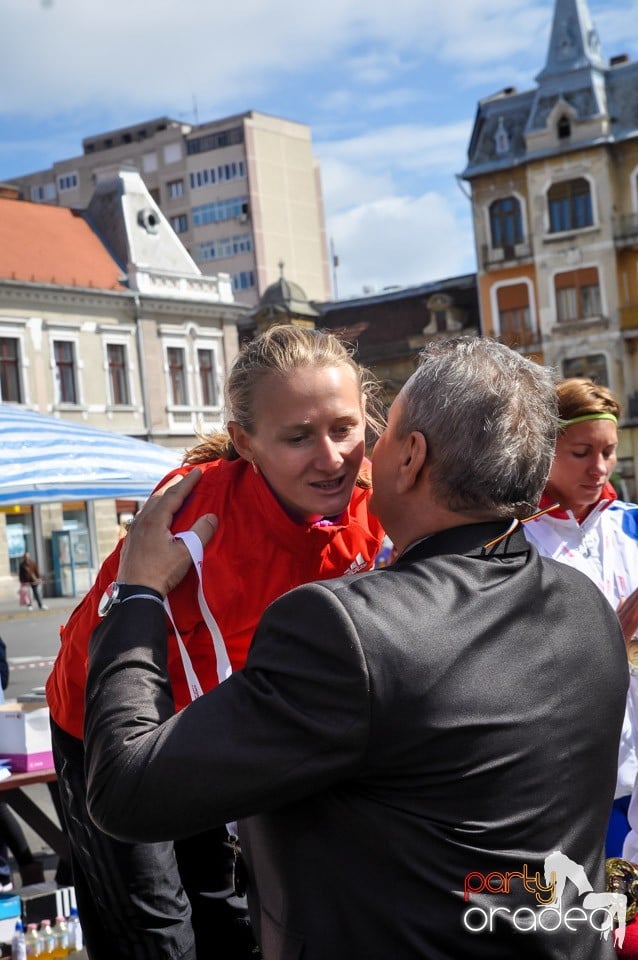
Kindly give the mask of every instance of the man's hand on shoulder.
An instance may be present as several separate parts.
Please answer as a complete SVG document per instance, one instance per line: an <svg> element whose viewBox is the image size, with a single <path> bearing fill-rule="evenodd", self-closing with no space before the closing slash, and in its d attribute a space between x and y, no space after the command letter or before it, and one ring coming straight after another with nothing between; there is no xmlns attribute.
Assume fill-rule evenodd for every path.
<svg viewBox="0 0 638 960"><path fill-rule="evenodd" d="M202 472L196 468L183 477L176 476L158 492L152 495L136 516L123 542L117 578L119 582L144 585L157 590L164 596L180 582L189 570L192 561L189 551L181 539L176 539L170 530L173 518L201 478ZM197 534L204 548L212 538L217 528L217 518L212 514L206 514L199 518L190 529Z"/></svg>

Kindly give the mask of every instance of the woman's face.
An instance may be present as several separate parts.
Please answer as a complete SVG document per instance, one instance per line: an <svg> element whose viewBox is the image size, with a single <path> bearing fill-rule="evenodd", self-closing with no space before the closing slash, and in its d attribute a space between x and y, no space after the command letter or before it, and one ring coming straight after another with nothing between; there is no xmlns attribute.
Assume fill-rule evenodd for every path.
<svg viewBox="0 0 638 960"><path fill-rule="evenodd" d="M560 502L562 508L572 510L577 519L583 518L600 498L603 489L615 467L617 460L617 428L615 422L608 420L593 420L571 425L558 438L555 456L546 490L549 496Z"/></svg>
<svg viewBox="0 0 638 960"><path fill-rule="evenodd" d="M360 387L354 370L346 364L332 367L306 366L283 378L274 374L262 378L256 384L254 398L255 421L253 433L249 435L235 424L228 424L236 448L245 458L253 461L281 502L289 511L307 520L339 516L348 504L364 456L365 428Z"/></svg>

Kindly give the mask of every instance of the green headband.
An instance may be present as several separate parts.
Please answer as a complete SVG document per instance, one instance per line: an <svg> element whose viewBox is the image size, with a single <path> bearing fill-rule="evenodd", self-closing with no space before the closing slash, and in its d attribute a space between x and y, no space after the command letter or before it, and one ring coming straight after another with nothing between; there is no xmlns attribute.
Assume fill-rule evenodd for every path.
<svg viewBox="0 0 638 960"><path fill-rule="evenodd" d="M567 420L559 419L559 423L560 427L565 428L571 425L587 421L608 420L616 424L618 423L617 417L611 413L592 413Z"/></svg>

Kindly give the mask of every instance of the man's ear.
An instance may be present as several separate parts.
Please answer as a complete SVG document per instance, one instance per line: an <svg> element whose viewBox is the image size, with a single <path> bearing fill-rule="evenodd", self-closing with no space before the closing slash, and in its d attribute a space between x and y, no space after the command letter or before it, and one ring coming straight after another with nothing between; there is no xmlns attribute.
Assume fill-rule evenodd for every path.
<svg viewBox="0 0 638 960"><path fill-rule="evenodd" d="M425 436L417 431L413 431L406 438L402 446L397 477L397 492L401 494L409 492L418 482L427 457L427 442Z"/></svg>
<svg viewBox="0 0 638 960"><path fill-rule="evenodd" d="M247 461L252 462L254 458L251 445L251 438L244 428L234 421L229 421L226 426L228 432L234 447L238 454Z"/></svg>

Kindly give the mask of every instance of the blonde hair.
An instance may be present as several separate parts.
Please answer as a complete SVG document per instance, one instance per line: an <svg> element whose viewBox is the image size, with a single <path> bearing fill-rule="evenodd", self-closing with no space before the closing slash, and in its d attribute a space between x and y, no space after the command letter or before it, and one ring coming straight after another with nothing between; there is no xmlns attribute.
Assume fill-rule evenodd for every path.
<svg viewBox="0 0 638 960"><path fill-rule="evenodd" d="M364 406L366 426L373 436L378 436L384 427L380 404L378 383L369 372L354 360L352 350L332 333L299 327L291 324L279 324L271 327L242 347L233 365L225 385L225 420L237 422L249 435L254 432L255 417L254 400L255 387L262 379L273 374L284 378L299 369L310 366L325 367L349 366L354 372L361 391L361 401ZM186 451L183 464L194 464L220 459L233 460L239 457L228 432L224 430L202 437L200 443ZM359 477L356 484L366 487L370 485L366 477Z"/></svg>
<svg viewBox="0 0 638 960"><path fill-rule="evenodd" d="M576 377L561 380L556 384L556 391L558 400L560 421L570 421L576 418L590 415L605 414L611 414L619 420L621 410L619 402L608 388L589 379ZM569 424L561 428L566 429Z"/></svg>

